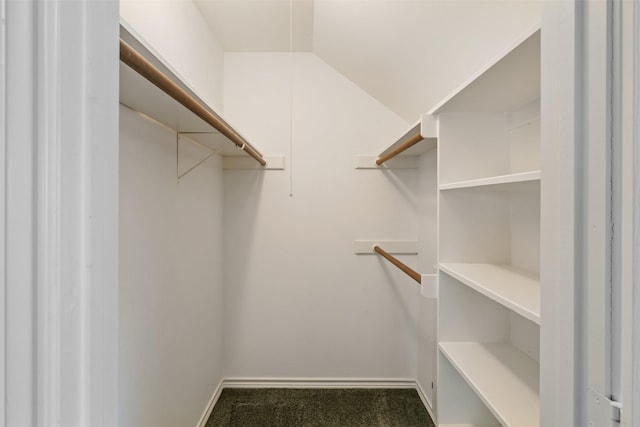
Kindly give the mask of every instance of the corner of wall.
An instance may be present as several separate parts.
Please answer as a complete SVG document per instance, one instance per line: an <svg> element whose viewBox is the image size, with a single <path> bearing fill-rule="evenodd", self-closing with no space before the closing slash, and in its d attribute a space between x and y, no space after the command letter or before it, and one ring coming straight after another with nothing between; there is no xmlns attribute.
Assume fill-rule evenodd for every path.
<svg viewBox="0 0 640 427"><path fill-rule="evenodd" d="M222 97L224 60L224 52L220 42L205 20L193 0L173 0L153 2L141 0L120 0L120 16L173 67L177 73L206 103L217 111L221 111L223 107Z"/></svg>

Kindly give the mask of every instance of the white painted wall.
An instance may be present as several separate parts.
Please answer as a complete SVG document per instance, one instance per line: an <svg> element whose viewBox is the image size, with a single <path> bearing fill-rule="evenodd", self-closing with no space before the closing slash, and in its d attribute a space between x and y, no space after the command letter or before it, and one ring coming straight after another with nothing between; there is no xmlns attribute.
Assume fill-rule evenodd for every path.
<svg viewBox="0 0 640 427"><path fill-rule="evenodd" d="M176 178L176 136L174 132L121 107L121 183L120 374L120 426L195 426L223 377L222 356L222 178L221 159L215 155L178 182ZM120 5L121 18L160 55L195 93L219 113L222 109L223 50L191 0L167 0L155 1L121 0ZM181 164L194 164L199 149L181 151Z"/></svg>
<svg viewBox="0 0 640 427"><path fill-rule="evenodd" d="M377 0L315 0L313 53L314 52L377 99L407 120L412 122L488 63L492 57L498 55L528 28L540 21L541 1L535 0L407 0L399 1Z"/></svg>
<svg viewBox="0 0 640 427"><path fill-rule="evenodd" d="M156 50L158 54L168 62L176 73L203 100L218 112L222 112L223 51L220 43L203 18L200 12L192 0L120 0L120 17Z"/></svg>
<svg viewBox="0 0 640 427"><path fill-rule="evenodd" d="M119 425L123 427L196 426L211 397L222 379L222 179L221 158L213 156L179 181L176 177L176 136L174 132L137 114L125 107L120 107L120 294Z"/></svg>
<svg viewBox="0 0 640 427"><path fill-rule="evenodd" d="M310 51L313 43L313 22L314 0L296 0L292 2L287 0L230 1L194 0L204 18L209 24L220 41L225 51L246 52L273 52Z"/></svg>
<svg viewBox="0 0 640 427"><path fill-rule="evenodd" d="M407 129L409 125L313 54L249 53L229 53L225 55L225 114L268 154L289 154L290 119L293 117L293 197L289 197L289 163L285 172L225 171L224 176L225 281L224 314L225 336L225 373L228 377L277 378L415 379L416 372L417 305L420 291L412 280L375 255L353 255L352 247L354 239L416 239L418 229L417 170L354 170L353 162L356 155L375 155ZM415 268L416 256L406 256L401 258Z"/></svg>

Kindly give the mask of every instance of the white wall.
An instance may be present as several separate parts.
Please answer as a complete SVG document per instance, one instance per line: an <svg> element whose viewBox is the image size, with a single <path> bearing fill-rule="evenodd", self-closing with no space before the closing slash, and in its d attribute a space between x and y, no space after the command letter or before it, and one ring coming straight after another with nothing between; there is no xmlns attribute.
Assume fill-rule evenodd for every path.
<svg viewBox="0 0 640 427"><path fill-rule="evenodd" d="M179 181L176 177L176 136L174 132L121 106L120 113L120 285L119 408L120 427L195 426L222 378L222 205L223 196L221 160L215 155Z"/></svg>
<svg viewBox="0 0 640 427"><path fill-rule="evenodd" d="M317 0L314 6L314 52L377 99L409 121L414 121L490 61L492 57L502 53L521 34L540 20L541 0L405 0L399 1L377 0Z"/></svg>
<svg viewBox="0 0 640 427"><path fill-rule="evenodd" d="M225 113L245 134L268 154L289 154L291 104L293 108L293 198L290 193L289 171L224 171L225 282L224 313L225 337L225 373L227 377L330 378L367 379L416 378L417 299L420 291L412 280L375 255L354 255L352 248L354 239L416 239L418 225L417 170L385 172L353 169L355 155L375 155L407 129L407 124L313 54L247 53L225 54ZM402 259L415 267L417 257L409 255Z"/></svg>
<svg viewBox="0 0 640 427"><path fill-rule="evenodd" d="M192 0L120 0L120 17L152 46L159 55L166 60L176 73L201 98L218 112L222 112L223 51L220 43L203 18L200 12Z"/></svg>
<svg viewBox="0 0 640 427"><path fill-rule="evenodd" d="M120 426L195 426L223 377L222 356L222 178L221 159L215 155L178 182L176 175L176 136L174 132L121 107L121 182L120 373ZM193 91L219 113L222 109L223 50L192 0L143 1L121 0L120 5L121 18L159 54ZM197 161L198 149L181 151L181 165Z"/></svg>

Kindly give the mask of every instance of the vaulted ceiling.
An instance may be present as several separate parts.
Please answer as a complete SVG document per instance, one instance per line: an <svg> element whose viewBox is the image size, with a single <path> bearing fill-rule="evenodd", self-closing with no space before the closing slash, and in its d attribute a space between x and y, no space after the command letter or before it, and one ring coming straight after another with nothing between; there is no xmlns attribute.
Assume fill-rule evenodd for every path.
<svg viewBox="0 0 640 427"><path fill-rule="evenodd" d="M267 51L309 51L314 53L370 94L406 120L412 122L471 75L508 47L513 40L540 21L540 0L194 0L226 51L262 52Z"/></svg>
<svg viewBox="0 0 640 427"><path fill-rule="evenodd" d="M231 52L263 52L274 51L287 52L291 50L298 51L311 51L313 46L314 16L314 0L195 0L196 4L220 41L224 49Z"/></svg>

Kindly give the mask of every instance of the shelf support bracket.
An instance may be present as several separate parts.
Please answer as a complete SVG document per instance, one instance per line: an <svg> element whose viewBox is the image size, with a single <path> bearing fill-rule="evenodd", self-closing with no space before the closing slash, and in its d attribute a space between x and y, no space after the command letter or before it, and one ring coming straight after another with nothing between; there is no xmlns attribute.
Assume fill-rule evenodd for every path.
<svg viewBox="0 0 640 427"><path fill-rule="evenodd" d="M198 146L198 147L208 151L204 156L199 159L196 163L191 165L186 171L181 171L181 141L180 139L181 135L200 134L209 134L213 132L176 132L176 171L177 179L180 180L207 160L217 152L210 148L196 141L190 139L189 142Z"/></svg>

